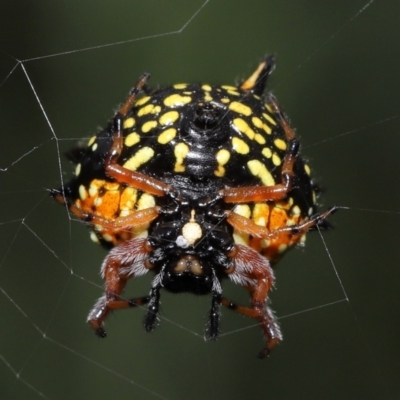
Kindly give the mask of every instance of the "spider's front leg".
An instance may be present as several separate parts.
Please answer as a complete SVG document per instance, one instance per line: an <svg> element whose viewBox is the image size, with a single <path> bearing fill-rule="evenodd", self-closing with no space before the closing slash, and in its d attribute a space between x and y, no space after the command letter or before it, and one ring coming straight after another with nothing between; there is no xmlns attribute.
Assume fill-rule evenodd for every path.
<svg viewBox="0 0 400 400"><path fill-rule="evenodd" d="M259 353L258 357L263 358L269 354L271 350L282 338L279 326L272 312L267 306L268 294L274 282L274 275L267 259L262 256L257 252L249 247L244 245L235 245L236 253L233 258L235 266L232 272L228 275L231 280L236 283L245 286L250 293L251 297L251 306L247 307L238 305L225 298L221 298L221 304L243 315L258 319L262 328L266 342L266 347Z"/></svg>
<svg viewBox="0 0 400 400"><path fill-rule="evenodd" d="M232 211L224 211L227 218L227 222L236 229L242 233L246 233L254 237L273 240L297 242L296 238L298 239L305 234L312 228L319 225L332 214L337 211L337 206L333 206L324 212L315 214L308 219L297 225L284 226L280 228L271 231L266 227L255 224L253 220L242 216Z"/></svg>
<svg viewBox="0 0 400 400"><path fill-rule="evenodd" d="M279 327L273 314L266 304L268 293L273 284L273 273L268 260L250 247L241 245L236 245L237 253L233 258L235 265L233 272L228 275L234 282L243 285L249 290L251 297L251 307L243 307L231 302L223 297L221 304L242 314L259 320L265 336L267 344L264 350L259 353L259 358L263 358L269 354L271 350L282 338ZM226 211L227 218L227 222L240 232L246 233L254 237L264 238L282 243L295 243L311 228L319 224L335 211L337 207L333 207L323 213L314 215L307 220L297 225L287 226L270 231L265 227L255 224L252 220L239 215L231 211Z"/></svg>
<svg viewBox="0 0 400 400"><path fill-rule="evenodd" d="M150 249L145 238L134 238L119 245L111 250L105 259L102 265L101 274L106 283L104 296L100 297L89 314L87 320L89 324L95 331L98 336L105 337L106 333L103 327L104 322L109 312L113 310L133 307L147 304L150 300L150 296L145 296L134 299L122 299L120 296L126 284L128 279L141 276L147 273L149 266L146 261Z"/></svg>
<svg viewBox="0 0 400 400"><path fill-rule="evenodd" d="M148 297L149 301L148 302L148 310L146 315L144 319L144 325L145 331L149 333L153 331L155 327L157 321L157 317L159 309L160 292L160 287L161 286L157 285L152 288Z"/></svg>

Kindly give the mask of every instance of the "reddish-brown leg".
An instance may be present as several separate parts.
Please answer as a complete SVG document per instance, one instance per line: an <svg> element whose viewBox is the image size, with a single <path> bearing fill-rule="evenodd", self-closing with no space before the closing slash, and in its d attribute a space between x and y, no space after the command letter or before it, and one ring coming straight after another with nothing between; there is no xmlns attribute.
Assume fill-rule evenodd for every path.
<svg viewBox="0 0 400 400"><path fill-rule="evenodd" d="M235 267L228 277L235 283L243 285L249 290L251 298L251 307L240 306L224 298L221 299L221 304L243 315L258 319L261 325L266 341L266 347L259 353L258 357L263 359L282 338L279 326L272 312L267 306L268 293L273 285L274 279L273 272L267 259L254 250L247 246L239 245L235 245L236 254L234 257Z"/></svg>
<svg viewBox="0 0 400 400"><path fill-rule="evenodd" d="M288 236L292 237L304 235L311 228L319 224L337 210L337 206L335 206L322 213L319 213L312 216L308 220L297 225L287 226L270 231L265 227L256 224L250 219L237 214L232 211L225 211L227 218L227 222L240 232L249 234L255 237L267 239L277 239L281 236Z"/></svg>
<svg viewBox="0 0 400 400"><path fill-rule="evenodd" d="M125 242L114 248L108 254L103 263L101 273L106 282L105 289L105 293L96 303L88 316L87 321L91 327L95 330L97 335L101 337L105 337L106 333L103 327L104 321L111 310L120 309L143 305L149 302L150 296L145 296L135 299L127 300L120 297L126 284L128 279L144 275L149 269L145 262L148 253L150 249L145 238L136 238Z"/></svg>
<svg viewBox="0 0 400 400"><path fill-rule="evenodd" d="M100 233L105 232L112 232L128 230L132 227L146 224L151 222L159 216L160 207L153 207L133 212L132 214L122 217L118 217L112 220L107 219L97 215L83 211L82 209L73 204L68 204L68 207L71 212L80 219L94 226L95 230ZM58 194L53 197L61 203L64 204L64 197L60 194Z"/></svg>

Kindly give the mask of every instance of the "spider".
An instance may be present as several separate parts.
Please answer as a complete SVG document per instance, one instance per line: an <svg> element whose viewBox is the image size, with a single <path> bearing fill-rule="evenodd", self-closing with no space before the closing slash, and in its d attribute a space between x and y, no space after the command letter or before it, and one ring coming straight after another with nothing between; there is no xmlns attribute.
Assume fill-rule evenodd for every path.
<svg viewBox="0 0 400 400"><path fill-rule="evenodd" d="M101 267L101 275L105 280L105 291L88 315L88 323L100 337L105 337L104 321L112 310L148 305L143 325L147 332L152 332L157 324L161 289L176 293L189 292L198 295L211 294L211 304L206 332L209 338L216 339L220 331L220 305L259 321L267 343L258 356L264 358L283 337L273 312L267 305L269 292L274 284L273 266L288 249L304 242L306 233L312 228L329 226L325 220L336 208L318 214L316 206L317 188L310 176L310 168L299 155L299 141L274 96L264 91L268 77L274 66L274 56L266 56L251 76L238 85L180 84L153 90L147 86L150 74L144 73L106 127L90 139L86 147L72 150L69 155L76 165L75 175L70 182L52 193L57 201L66 205L71 213L90 226L92 239L110 249ZM121 297L127 281L150 272L154 273L149 294L131 299ZM226 278L246 288L250 295L250 305L240 306L224 297L221 282Z"/></svg>

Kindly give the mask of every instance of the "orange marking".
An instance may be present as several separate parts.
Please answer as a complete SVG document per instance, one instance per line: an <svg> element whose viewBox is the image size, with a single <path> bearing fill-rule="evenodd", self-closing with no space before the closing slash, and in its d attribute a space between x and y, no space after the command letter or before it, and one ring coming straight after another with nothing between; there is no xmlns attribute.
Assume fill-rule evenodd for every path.
<svg viewBox="0 0 400 400"><path fill-rule="evenodd" d="M249 90L253 89L256 84L261 72L264 70L267 64L266 60L259 64L259 65L255 71L253 73L246 81L241 84L240 88L244 90Z"/></svg>

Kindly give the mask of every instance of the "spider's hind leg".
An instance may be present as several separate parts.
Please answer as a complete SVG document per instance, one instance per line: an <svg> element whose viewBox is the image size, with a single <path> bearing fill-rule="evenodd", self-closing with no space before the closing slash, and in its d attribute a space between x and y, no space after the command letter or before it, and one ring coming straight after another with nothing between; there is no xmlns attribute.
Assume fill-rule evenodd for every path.
<svg viewBox="0 0 400 400"><path fill-rule="evenodd" d="M148 310L146 315L144 319L144 327L147 333L148 332L152 332L155 328L157 320L157 316L159 309L160 291L160 287L156 286L151 289L149 296L148 309Z"/></svg>
<svg viewBox="0 0 400 400"><path fill-rule="evenodd" d="M266 342L265 348L259 353L258 357L263 358L270 353L270 352L282 338L279 326L272 312L267 306L268 294L274 283L274 277L272 269L267 259L262 256L257 252L249 247L244 245L236 245L236 254L234 258L235 268L228 275L233 282L243 285L249 292L251 297L251 305L248 307L238 305L225 298L221 298L221 304L232 310L249 317L257 319L260 323Z"/></svg>
<svg viewBox="0 0 400 400"><path fill-rule="evenodd" d="M150 301L150 296L145 296L130 300L121 298L122 293L128 280L133 277L137 277L147 273L149 269L145 266L145 262L148 252L145 238L136 238L124 242L111 250L105 259L102 266L101 273L106 282L104 295L97 301L88 316L87 321L89 325L93 328L98 336L102 337L106 337L106 333L103 326L104 322L108 315L112 310L127 308L144 305Z"/></svg>

